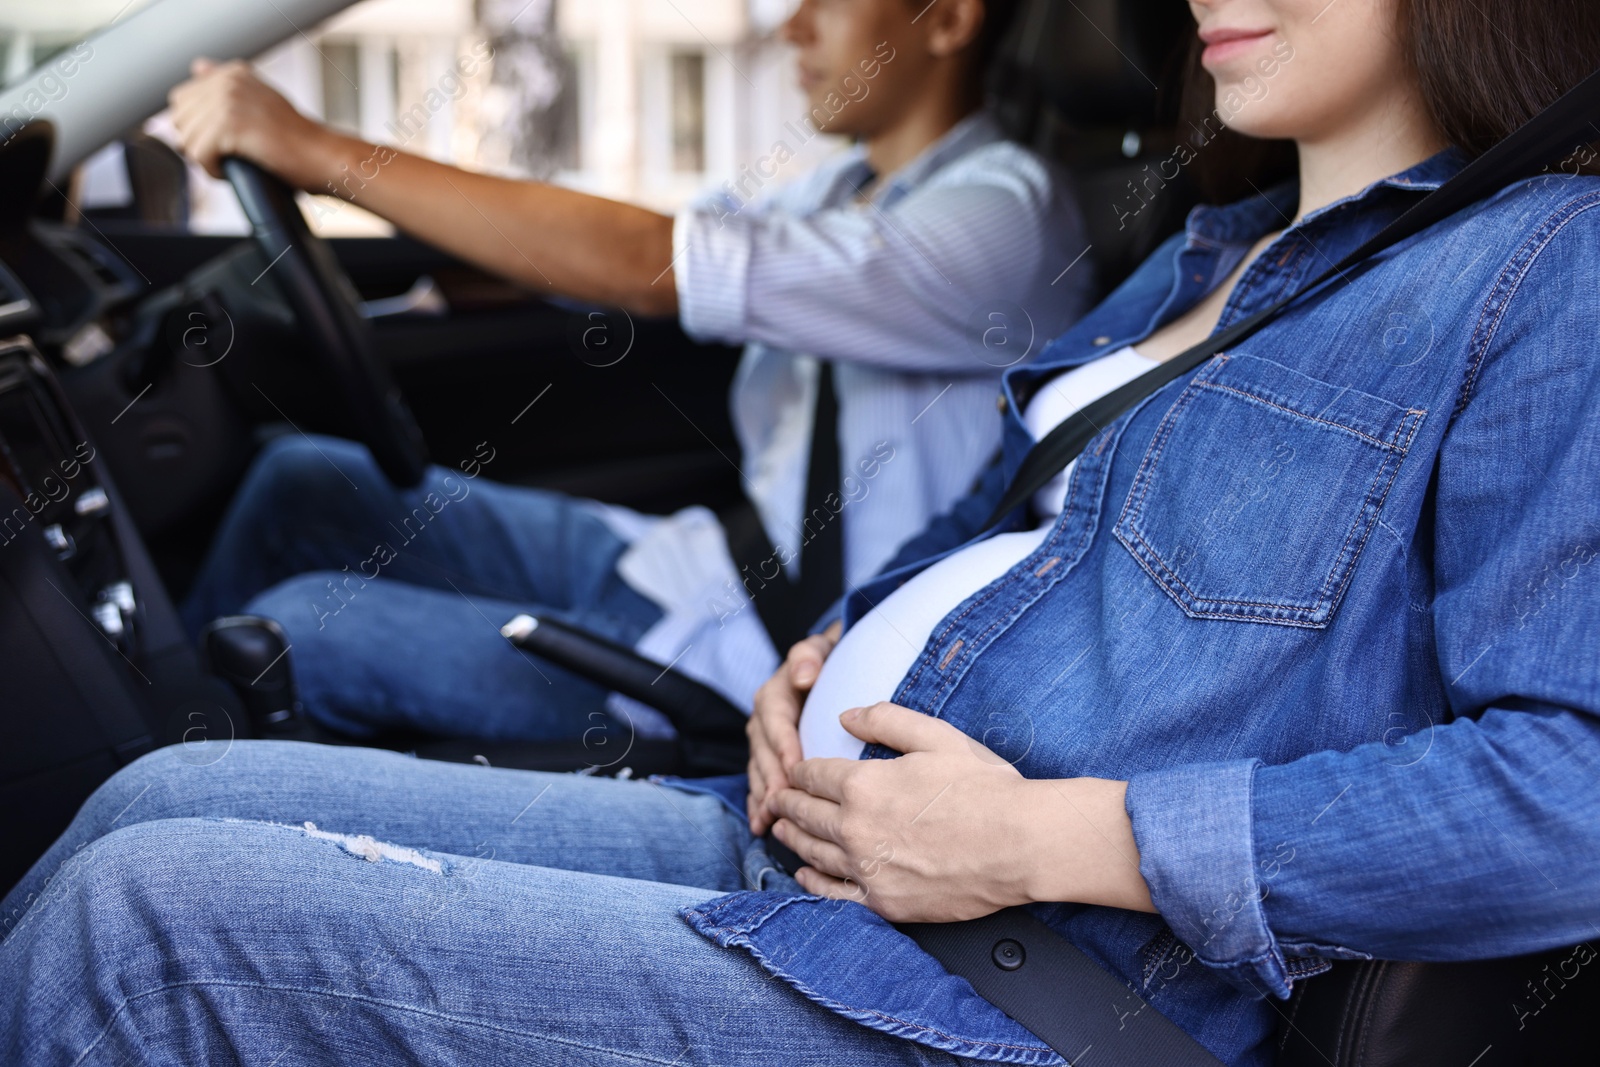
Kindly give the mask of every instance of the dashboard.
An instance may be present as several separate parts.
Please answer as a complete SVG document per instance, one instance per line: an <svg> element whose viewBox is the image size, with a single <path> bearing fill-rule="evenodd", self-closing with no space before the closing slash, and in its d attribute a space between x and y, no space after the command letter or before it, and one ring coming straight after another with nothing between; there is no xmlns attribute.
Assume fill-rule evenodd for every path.
<svg viewBox="0 0 1600 1067"><path fill-rule="evenodd" d="M134 267L72 226L35 218L15 205L34 206L37 193L16 197L0 219L0 458L0 551L37 537L62 567L61 577L70 584L62 592L120 653L138 652L140 607L112 521L113 502L96 447L79 421L50 360L40 350L53 353L62 366L89 364L115 350L119 310L130 306L144 289ZM28 127L0 148L0 185L14 194L41 181L48 139Z"/></svg>
<svg viewBox="0 0 1600 1067"><path fill-rule="evenodd" d="M134 268L85 229L42 220L32 220L22 232L3 242L7 252L3 257L18 299L35 314L29 330L38 344L58 354L67 365L83 366L109 353L128 324L116 314L147 289ZM0 319L0 330L8 325Z"/></svg>
<svg viewBox="0 0 1600 1067"><path fill-rule="evenodd" d="M27 339L15 339L0 345L0 484L11 494L0 501L9 505L0 516L0 549L6 548L35 530L63 566L91 619L114 647L125 653L138 651L138 601L111 524L112 500L93 462L98 458L95 447L71 417L71 409L42 358Z"/></svg>
<svg viewBox="0 0 1600 1067"><path fill-rule="evenodd" d="M0 263L0 332L7 335L24 329L35 319L37 308L32 297L10 270Z"/></svg>
<svg viewBox="0 0 1600 1067"><path fill-rule="evenodd" d="M0 146L0 338L27 338L50 371L66 404L95 440L99 463L121 487L136 528L165 555L183 561L190 546L166 544L164 536L219 507L255 451L254 426L280 417L261 397L274 396L298 419L305 416L286 398L305 387L291 383L307 369L293 316L272 284L252 285L264 266L252 241L209 242L208 258L178 271L124 257L118 245L149 248L194 241L180 229L153 231L143 223L80 215L61 189L45 179L51 134L47 123L32 123Z"/></svg>
<svg viewBox="0 0 1600 1067"><path fill-rule="evenodd" d="M0 679L4 679L0 713L0 807L37 814L0 832L0 884L13 880L65 825L82 799L117 768L154 747L187 737L198 722L220 723L238 712L232 692L204 671L165 589L135 515L119 491L125 470L137 481L154 473L137 448L164 406L150 399L158 393L198 405L227 407L219 396L187 396L146 375L159 328L182 294L154 288L89 225L64 222L43 176L50 149L50 128L33 123L0 145Z"/></svg>

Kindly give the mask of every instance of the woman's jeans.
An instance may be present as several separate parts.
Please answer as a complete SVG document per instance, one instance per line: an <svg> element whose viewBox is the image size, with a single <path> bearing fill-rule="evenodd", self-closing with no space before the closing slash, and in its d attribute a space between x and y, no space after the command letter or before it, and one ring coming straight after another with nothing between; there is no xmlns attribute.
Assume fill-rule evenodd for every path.
<svg viewBox="0 0 1600 1067"><path fill-rule="evenodd" d="M500 635L498 628L518 613L538 611L631 647L662 614L658 606L629 587L615 571L625 545L591 503L555 493L492 483L492 447L457 470L431 466L419 487L402 491L391 487L364 446L333 438L286 435L263 448L224 519L182 612L192 633L215 617L244 611L272 618L285 628L302 703L314 719L357 738L391 728L487 739L553 740L578 738L595 725L608 696L604 688L521 652ZM639 715L632 725L641 736L670 736L664 717Z"/></svg>
<svg viewBox="0 0 1600 1067"><path fill-rule="evenodd" d="M338 1065L421 1063L548 1065L949 1065L968 1062L847 1021L765 972L749 955L704 941L676 910L738 888L793 889L739 816L719 800L642 782L419 761L393 753L277 742L172 746L140 759L97 790L59 841L5 900L0 919L0 1063Z"/></svg>

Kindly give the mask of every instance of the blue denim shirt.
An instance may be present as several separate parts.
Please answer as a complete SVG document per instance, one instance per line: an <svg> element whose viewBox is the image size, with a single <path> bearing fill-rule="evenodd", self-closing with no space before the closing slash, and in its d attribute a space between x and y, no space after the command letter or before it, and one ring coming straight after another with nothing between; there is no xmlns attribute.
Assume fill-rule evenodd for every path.
<svg viewBox="0 0 1600 1067"><path fill-rule="evenodd" d="M1267 1064L1277 998L1336 958L1464 959L1524 953L1600 936L1600 492L1600 179L1553 177L1526 181L1392 250L1114 422L1082 454L1061 517L1040 549L947 615L896 692L896 702L947 720L1008 758L1029 778L1093 776L1130 780L1126 803L1158 916L1073 904L1033 905L1037 914L1230 1064ZM1063 1060L861 904L751 890L685 909L687 921L718 944L740 947L812 999L864 1024L969 1058L1053 1065ZM1004 466L845 603L847 624L919 570L973 539L1031 440L1017 414L1031 387L1053 373L1145 338L1219 285L1261 235L1288 225L1297 192L1286 187L1226 208L1203 208L1105 303L1028 365L1007 373ZM1221 316L1226 326L1304 284L1461 166L1450 151L1314 213L1282 235L1246 271ZM743 777L699 786L721 790L742 815Z"/></svg>

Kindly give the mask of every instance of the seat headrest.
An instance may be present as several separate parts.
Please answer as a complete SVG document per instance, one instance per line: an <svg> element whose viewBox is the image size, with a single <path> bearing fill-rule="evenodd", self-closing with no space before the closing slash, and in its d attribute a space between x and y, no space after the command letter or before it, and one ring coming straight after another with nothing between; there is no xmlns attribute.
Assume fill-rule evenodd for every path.
<svg viewBox="0 0 1600 1067"><path fill-rule="evenodd" d="M1184 5L1163 0L1024 0L1001 52L1006 62L1035 86L1064 119L1082 128L1146 129L1160 121L1158 109L1164 102L1162 89L1174 94L1184 47L1193 31L1193 20Z"/></svg>

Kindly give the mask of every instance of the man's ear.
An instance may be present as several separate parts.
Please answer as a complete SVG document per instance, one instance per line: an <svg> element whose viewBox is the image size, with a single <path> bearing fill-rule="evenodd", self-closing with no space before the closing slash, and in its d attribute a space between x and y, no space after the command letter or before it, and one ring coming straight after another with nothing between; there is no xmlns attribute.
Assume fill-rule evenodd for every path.
<svg viewBox="0 0 1600 1067"><path fill-rule="evenodd" d="M919 17L919 21L928 23L925 31L929 54L938 57L951 56L973 45L981 34L986 14L985 0L934 0Z"/></svg>

